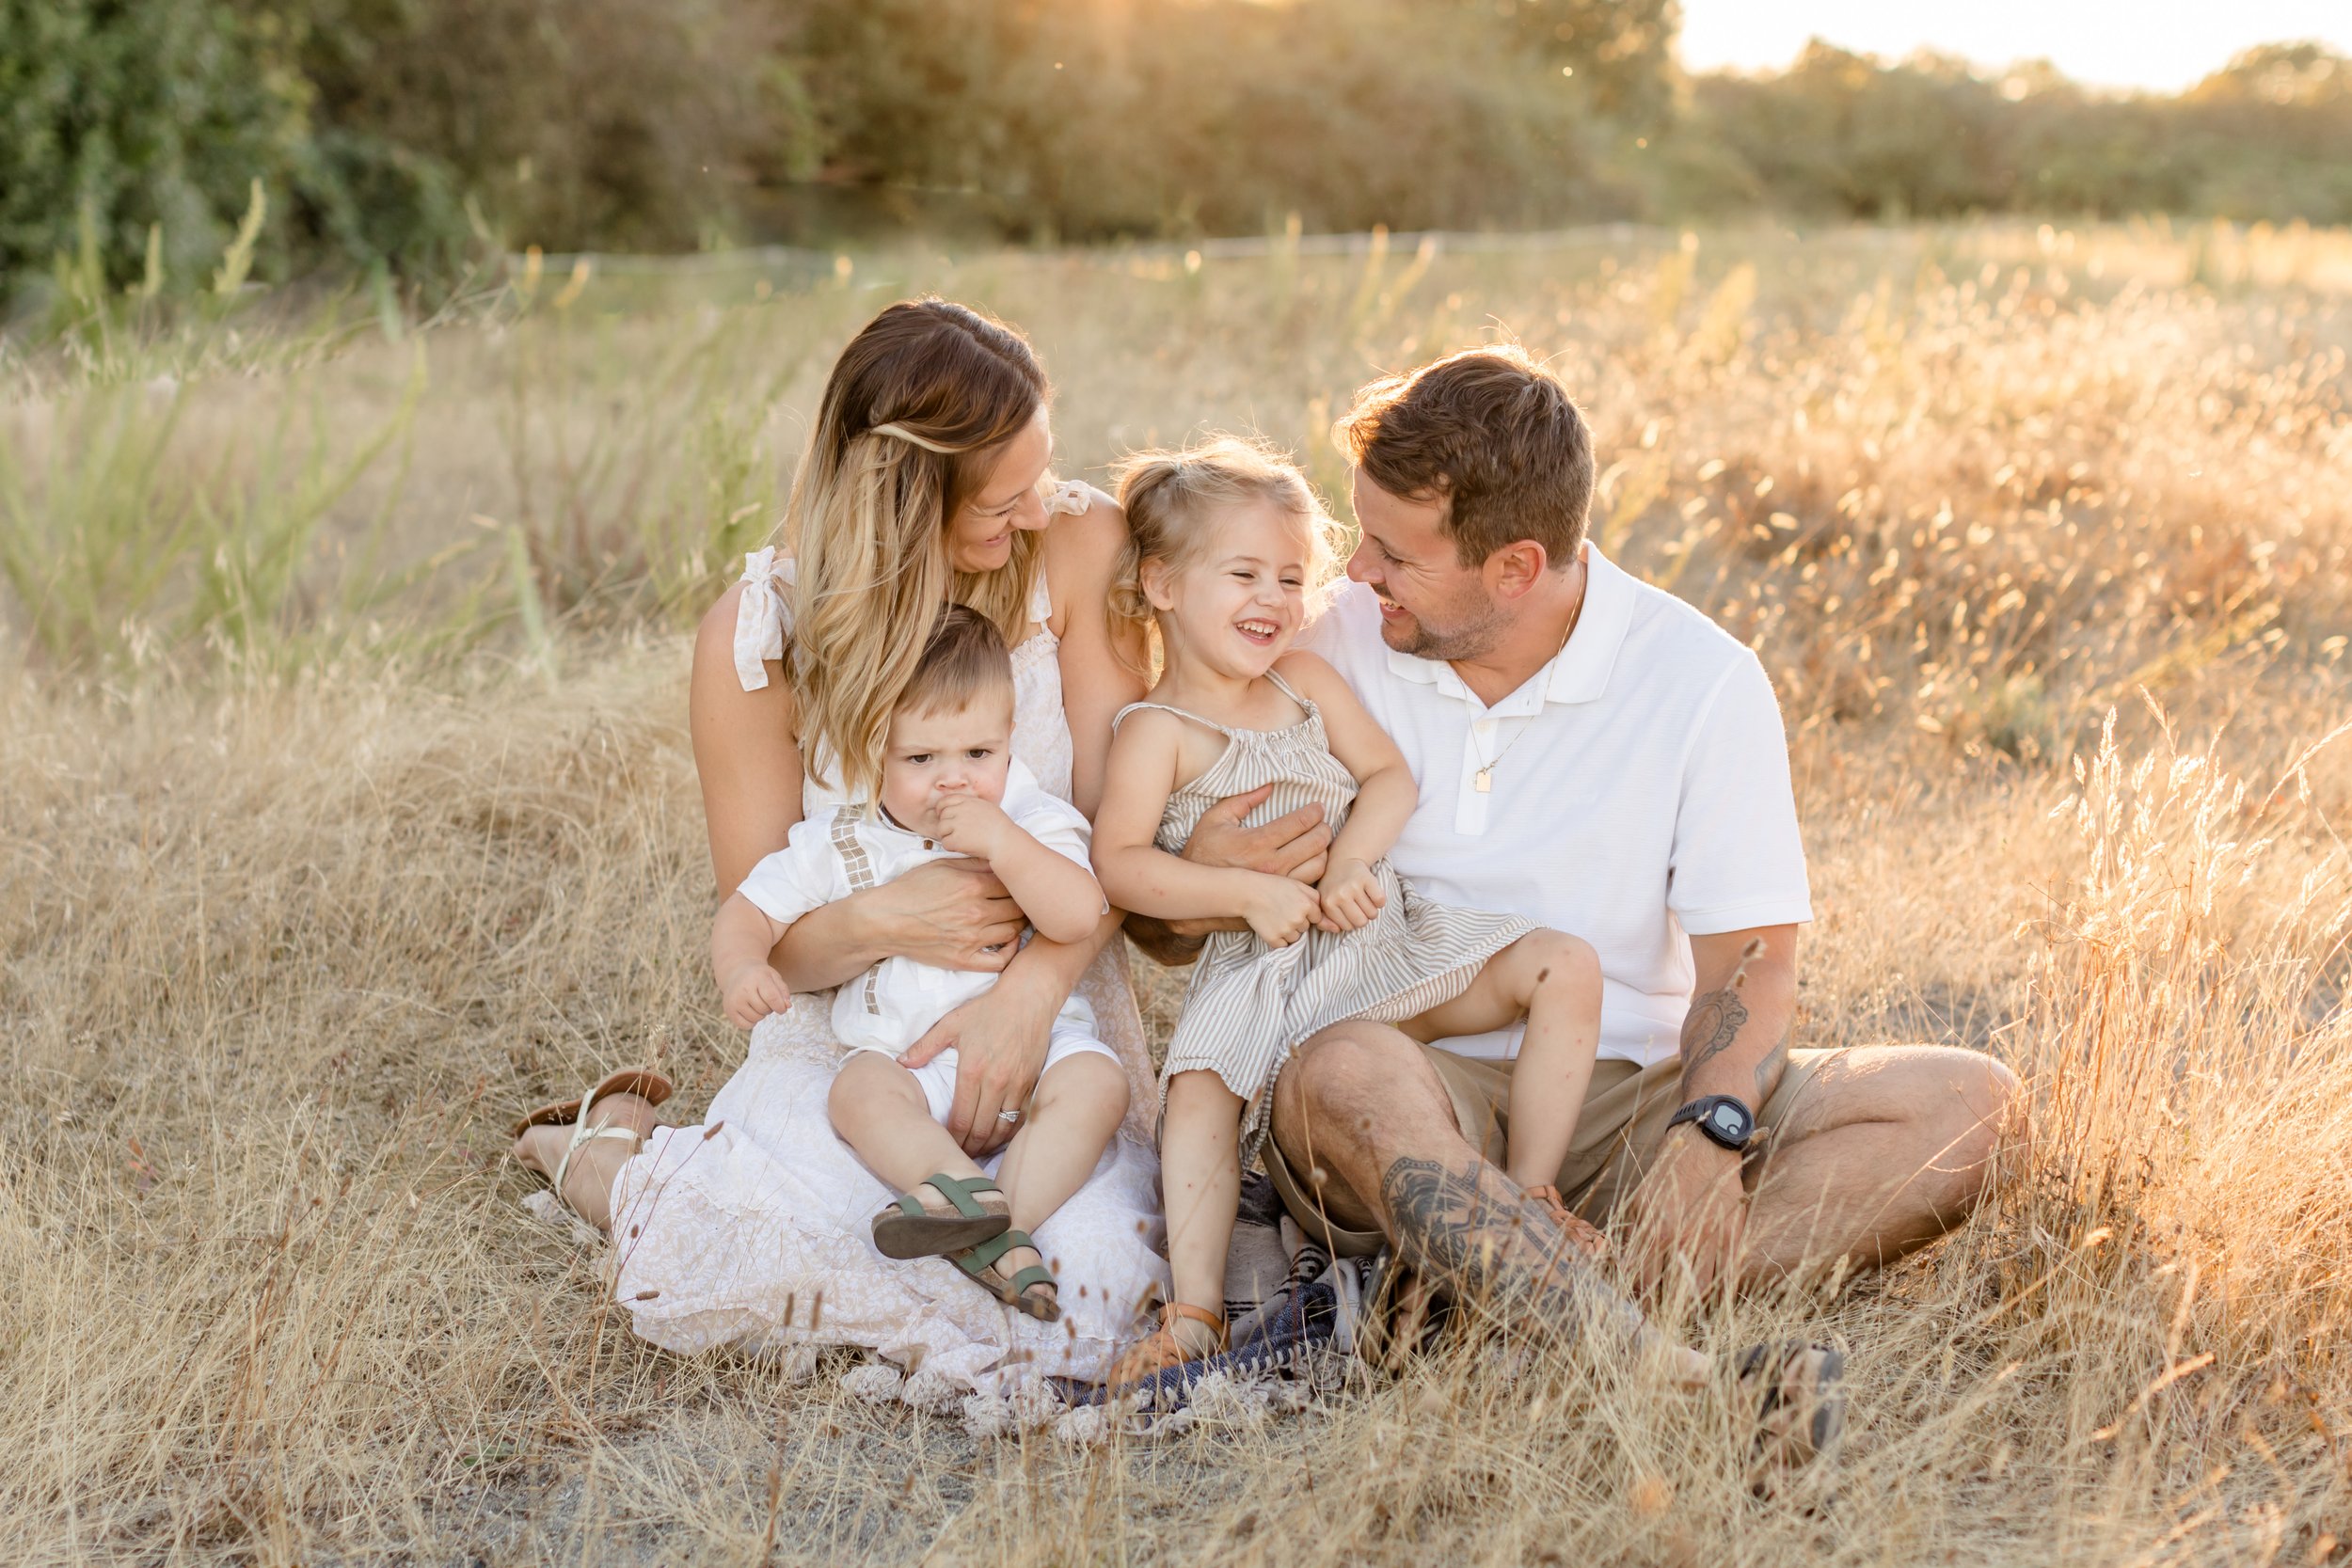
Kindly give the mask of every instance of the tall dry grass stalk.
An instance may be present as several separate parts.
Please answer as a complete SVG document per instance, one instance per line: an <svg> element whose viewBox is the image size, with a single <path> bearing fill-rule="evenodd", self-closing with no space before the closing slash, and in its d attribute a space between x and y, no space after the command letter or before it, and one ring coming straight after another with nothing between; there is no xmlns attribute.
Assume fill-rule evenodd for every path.
<svg viewBox="0 0 2352 1568"><path fill-rule="evenodd" d="M1770 1503L1749 1497L1734 1404L1535 1344L1484 1339L1292 1417L1209 1410L1182 1436L1078 1449L857 1401L796 1364L655 1354L596 1293L595 1257L516 1210L530 1181L501 1159L509 1113L658 1049L696 1111L739 1058L696 959L711 897L682 719L683 646L667 616L720 574L651 586L688 495L707 523L768 495L830 346L880 297L849 288L696 314L526 319L424 336L429 378L405 436L327 508L279 610L287 657L218 658L218 635L131 637L30 654L0 693L0 1032L15 1113L0 1130L0 1558L12 1563L325 1561L1565 1562L2313 1562L2351 1539L2352 852L2345 629L2342 304L2314 278L2232 293L2102 278L2029 232L1538 253L1209 263L979 258L942 277L1035 328L1062 385L1059 435L1076 463L1216 421L1304 440L1367 370L1458 344L1499 313L1585 388L1613 472L1598 522L1613 549L1756 640L1786 697L1820 917L1804 944L1806 1040L1954 1039L1997 1051L2033 1085L2033 1139L1993 1206L1948 1242L1893 1271L1770 1299L1661 1309L1708 1349L1796 1332L1850 1345L1856 1402L1845 1462ZM386 424L407 388L409 344L300 364L329 456ZM181 385L157 483L167 497L285 393L281 385L197 379ZM21 381L0 416L16 474L58 474L90 387ZM379 571L405 571L477 536L495 544L414 575L373 633L336 597L378 513ZM549 619L537 647L493 625L516 594L509 529ZM631 423L676 432L681 403L730 422L716 464ZM669 349L707 379L632 378ZM2174 241L2093 235L2122 258Z"/></svg>

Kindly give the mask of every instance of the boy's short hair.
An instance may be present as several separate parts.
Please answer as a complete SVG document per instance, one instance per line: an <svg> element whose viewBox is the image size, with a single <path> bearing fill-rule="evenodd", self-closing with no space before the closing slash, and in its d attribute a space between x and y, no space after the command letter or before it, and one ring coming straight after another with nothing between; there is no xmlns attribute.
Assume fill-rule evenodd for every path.
<svg viewBox="0 0 2352 1568"><path fill-rule="evenodd" d="M1595 484L1595 460L1591 434L1581 414L1559 379L1516 344L1460 352L1364 388L1337 432L1348 455L1379 488L1409 500L1446 503L1440 531L1454 541L1461 563L1475 567L1502 547L1525 539L1542 545L1553 568L1565 568L1584 540Z"/></svg>
<svg viewBox="0 0 2352 1568"><path fill-rule="evenodd" d="M896 711L931 713L961 709L999 689L1009 698L1014 689L1009 648L1001 632L989 619L966 606L950 604L934 623L910 682L894 706Z"/></svg>

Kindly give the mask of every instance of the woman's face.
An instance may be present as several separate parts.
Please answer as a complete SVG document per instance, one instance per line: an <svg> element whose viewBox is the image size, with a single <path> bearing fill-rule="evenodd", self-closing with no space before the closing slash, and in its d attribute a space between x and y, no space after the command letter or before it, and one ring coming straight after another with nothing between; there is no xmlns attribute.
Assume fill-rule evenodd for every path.
<svg viewBox="0 0 2352 1568"><path fill-rule="evenodd" d="M1041 487L1052 457L1052 439L1046 412L1041 406L1033 420L997 451L983 479L948 525L948 550L951 566L961 573L981 573L999 569L1010 560L1014 531L1045 528L1049 519Z"/></svg>

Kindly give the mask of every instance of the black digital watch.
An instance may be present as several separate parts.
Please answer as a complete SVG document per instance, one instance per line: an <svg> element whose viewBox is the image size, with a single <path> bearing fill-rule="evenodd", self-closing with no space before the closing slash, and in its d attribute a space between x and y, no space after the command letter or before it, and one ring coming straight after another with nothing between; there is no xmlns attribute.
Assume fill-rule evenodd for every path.
<svg viewBox="0 0 2352 1568"><path fill-rule="evenodd" d="M1703 1134L1717 1145L1734 1152L1742 1152L1755 1134L1756 1123L1753 1112L1737 1097L1717 1094L1694 1100L1675 1112L1668 1123L1668 1129L1688 1122L1695 1122Z"/></svg>

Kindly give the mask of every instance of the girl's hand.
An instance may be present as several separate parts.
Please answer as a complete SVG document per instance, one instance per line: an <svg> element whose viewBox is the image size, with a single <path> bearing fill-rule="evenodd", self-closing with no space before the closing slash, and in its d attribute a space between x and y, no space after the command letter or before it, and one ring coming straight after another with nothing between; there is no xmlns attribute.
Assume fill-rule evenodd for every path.
<svg viewBox="0 0 2352 1568"><path fill-rule="evenodd" d="M791 991L781 974L767 963L752 963L736 972L722 987L724 1011L731 1022L747 1031L770 1014L785 1011L791 1000Z"/></svg>
<svg viewBox="0 0 2352 1568"><path fill-rule="evenodd" d="M1272 947L1284 947L1296 941L1323 911L1316 889L1280 876L1254 876L1249 894L1241 912L1254 932Z"/></svg>
<svg viewBox="0 0 2352 1568"><path fill-rule="evenodd" d="M1318 885L1325 929L1343 932L1355 930L1371 922L1384 906L1387 898L1376 876L1369 865L1358 859L1333 862Z"/></svg>

